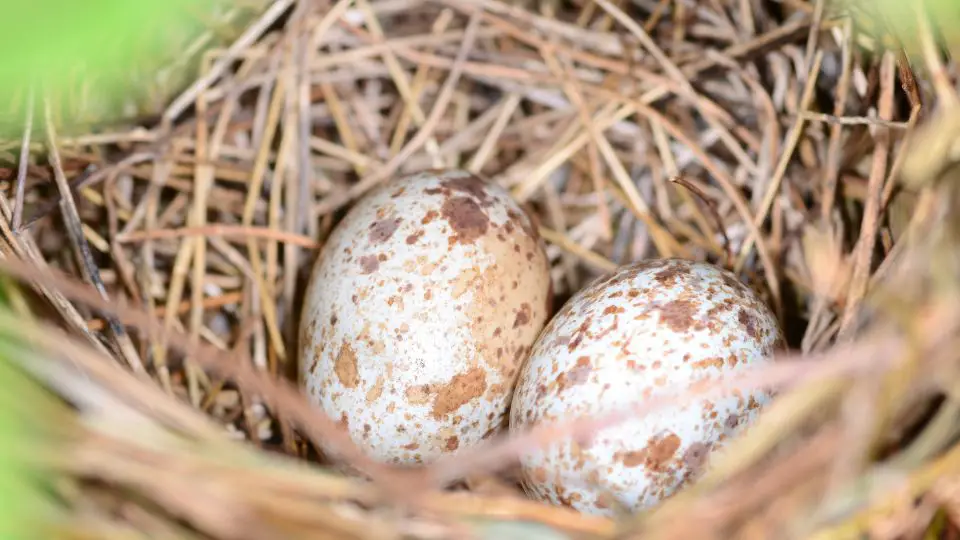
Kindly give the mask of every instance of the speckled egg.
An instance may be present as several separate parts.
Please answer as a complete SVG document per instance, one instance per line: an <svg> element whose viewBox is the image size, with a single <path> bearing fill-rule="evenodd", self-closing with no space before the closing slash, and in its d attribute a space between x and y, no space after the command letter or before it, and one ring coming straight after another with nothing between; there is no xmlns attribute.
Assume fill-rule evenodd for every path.
<svg viewBox="0 0 960 540"><path fill-rule="evenodd" d="M377 187L357 202L333 231L313 269L304 301L300 332L301 380L310 399L331 417L373 458L386 463L417 465L465 449L507 427L507 412L520 368L547 319L551 300L549 265L541 238L527 215L503 188L463 171L429 171L398 178Z"/></svg>
<svg viewBox="0 0 960 540"><path fill-rule="evenodd" d="M554 422L619 410L650 397L667 395L708 377L727 374L773 360L774 351L782 345L782 334L772 310L732 274L713 265L677 259L659 259L631 264L579 291L544 329L521 373L512 404L510 430L521 431L541 422ZM523 488L532 498L574 508L588 514L613 515L617 510L636 511L651 507L696 478L704 470L712 453L751 423L772 396L761 390L674 406L606 428L587 441L561 441L521 457Z"/></svg>

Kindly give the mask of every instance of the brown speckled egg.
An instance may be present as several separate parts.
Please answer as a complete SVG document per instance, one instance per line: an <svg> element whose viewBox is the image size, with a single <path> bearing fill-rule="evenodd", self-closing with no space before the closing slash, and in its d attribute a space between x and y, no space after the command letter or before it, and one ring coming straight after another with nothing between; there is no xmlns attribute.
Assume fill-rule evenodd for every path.
<svg viewBox="0 0 960 540"><path fill-rule="evenodd" d="M576 293L543 331L521 373L511 410L511 431L521 431L541 422L554 422L619 410L653 396L669 395L709 376L724 375L772 360L774 351L782 345L782 335L772 311L732 274L713 265L677 259L648 260L630 265ZM712 453L751 422L772 396L762 390L665 408L600 431L590 441L564 441L528 453L521 458L522 484L530 497L594 514L611 516L617 508L635 511L649 508L697 477L705 468Z"/></svg>
<svg viewBox="0 0 960 540"><path fill-rule="evenodd" d="M549 266L542 241L530 219L502 187L457 170L424 172L388 181L358 201L332 233L314 267L304 301L300 331L301 378L310 399L339 423L370 456L383 462L409 465L422 464L469 447L507 427L507 412L520 367L547 319L551 297Z"/></svg>

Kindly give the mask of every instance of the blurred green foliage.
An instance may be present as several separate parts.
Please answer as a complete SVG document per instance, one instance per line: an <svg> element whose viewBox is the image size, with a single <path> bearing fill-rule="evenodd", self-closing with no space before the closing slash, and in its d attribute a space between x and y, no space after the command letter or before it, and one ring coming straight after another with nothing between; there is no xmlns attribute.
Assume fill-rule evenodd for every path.
<svg viewBox="0 0 960 540"><path fill-rule="evenodd" d="M0 345L0 380L4 386L0 395L0 457L0 509L0 540L42 538L41 528L48 521L47 504L42 489L42 474L26 459L31 449L43 443L40 427L47 417L36 407L42 400L35 382L18 369L7 356L8 348Z"/></svg>
<svg viewBox="0 0 960 540"><path fill-rule="evenodd" d="M880 38L884 46L893 49L902 47L907 54L912 56L920 54L919 26L917 8L922 7L926 10L934 39L954 54L960 53L960 1L954 0L833 0L833 2L850 13L856 22L876 37Z"/></svg>
<svg viewBox="0 0 960 540"><path fill-rule="evenodd" d="M0 38L0 135L17 137L22 126L30 88L40 89L50 100L55 120L62 133L90 131L91 127L123 118L157 114L167 102L193 78L202 53L212 47L221 46L235 37L252 15L266 2L225 0L0 0L0 19L5 23ZM35 113L42 110L42 100L35 99Z"/></svg>
<svg viewBox="0 0 960 540"><path fill-rule="evenodd" d="M19 78L32 72L39 72L52 79L54 83L79 63L86 63L96 71L109 72L114 65L127 63L145 53L138 45L139 37L151 33L151 28L162 28L177 22L177 17L182 16L185 0L141 1L119 0L86 0L82 2L58 0L5 0L0 5L2 16L6 23L0 37L0 69L5 77L14 76Z"/></svg>
<svg viewBox="0 0 960 540"><path fill-rule="evenodd" d="M31 460L39 448L54 448L59 446L53 434L57 429L53 424L57 415L53 412L55 399L17 365L18 361L28 360L33 353L29 348L15 342L16 329L0 329L0 404L0 506L0 540L20 540L45 538L44 527L52 519L51 506L44 492L44 476L36 462ZM14 282L0 277L0 314L6 314L9 321L12 315L26 324L30 324L30 317L22 311L25 307Z"/></svg>

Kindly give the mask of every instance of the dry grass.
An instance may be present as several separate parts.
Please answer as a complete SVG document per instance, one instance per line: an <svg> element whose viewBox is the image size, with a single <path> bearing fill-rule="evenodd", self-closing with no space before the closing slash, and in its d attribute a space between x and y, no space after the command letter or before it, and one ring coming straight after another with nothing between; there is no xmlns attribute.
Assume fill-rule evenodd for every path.
<svg viewBox="0 0 960 540"><path fill-rule="evenodd" d="M930 24L921 25L921 54L909 58L826 1L662 1L341 0L334 3L276 0L225 49L208 49L197 75L151 124L116 124L92 134L59 136L48 101L27 119L24 139L0 142L2 268L25 285L24 299L7 286L15 310L0 313L0 349L70 405L51 400L48 430L58 443L29 447L30 462L56 474L49 538L496 538L515 533L532 538L960 538L960 397L957 392L960 266L953 141L959 133L953 63L938 56ZM679 399L746 386L770 386L782 393L755 429L720 456L706 478L651 512L615 520L585 516L526 500L508 475L519 453L536 444L595 431L632 415L654 413L669 400L648 401L605 418L587 418L496 441L420 471L398 470L366 460L328 419L310 407L292 384L299 299L316 252L345 209L370 188L392 176L430 167L465 168L502 184L535 215L548 246L557 305L591 279L622 264L645 258L675 256L714 262L735 270L776 308L793 350L780 362L743 378L698 386ZM320 437L331 441L373 480L364 483L326 470L310 449Z"/></svg>

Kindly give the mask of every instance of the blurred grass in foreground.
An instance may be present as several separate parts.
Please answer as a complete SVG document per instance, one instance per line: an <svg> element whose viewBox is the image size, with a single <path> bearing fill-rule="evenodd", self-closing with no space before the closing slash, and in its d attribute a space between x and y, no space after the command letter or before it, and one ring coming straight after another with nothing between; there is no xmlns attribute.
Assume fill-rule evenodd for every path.
<svg viewBox="0 0 960 540"><path fill-rule="evenodd" d="M49 424L55 416L49 414L56 405L52 396L17 366L13 355L30 355L30 349L16 343L12 338L17 329L0 329L0 429L0 502L0 540L16 540L49 537L43 531L44 526L51 523L54 515L42 486L47 483L35 461L30 459L39 450L56 448L56 442L52 435L56 427ZM26 324L32 323L14 285L8 279L0 279L0 313L14 313Z"/></svg>

